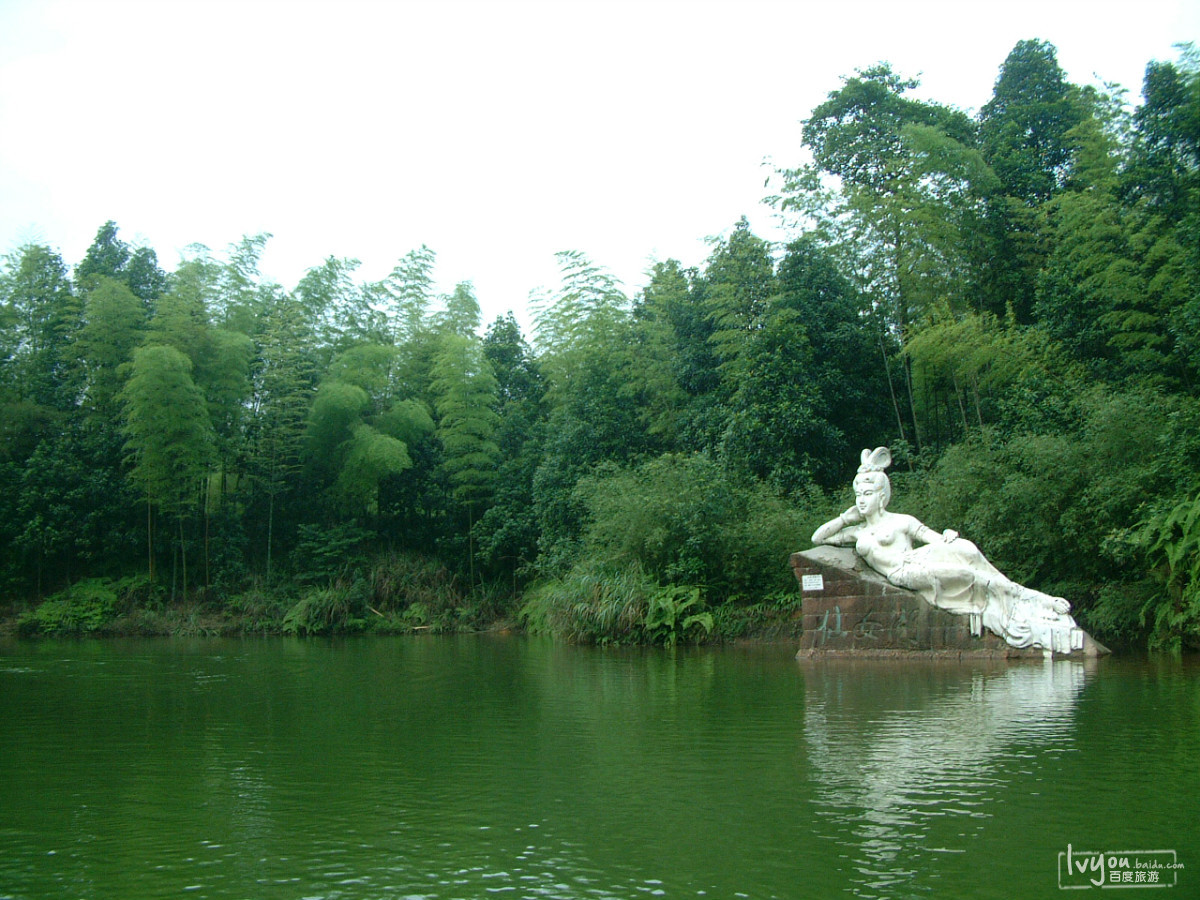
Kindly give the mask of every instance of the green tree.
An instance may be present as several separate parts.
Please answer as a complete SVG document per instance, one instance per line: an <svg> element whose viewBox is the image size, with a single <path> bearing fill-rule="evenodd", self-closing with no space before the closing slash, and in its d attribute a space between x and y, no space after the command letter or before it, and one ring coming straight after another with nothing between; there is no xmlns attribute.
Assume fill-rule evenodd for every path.
<svg viewBox="0 0 1200 900"><path fill-rule="evenodd" d="M1056 48L1052 44L1036 40L1024 40L1017 43L1001 66L992 97L980 110L980 141L985 158L999 179L1004 193L1032 206L1048 200L1064 183L1073 149L1067 135L1085 116L1073 98L1074 91L1058 64Z"/></svg>
<svg viewBox="0 0 1200 900"><path fill-rule="evenodd" d="M533 302L536 342L551 393L566 391L593 348L604 343L617 330L625 327L629 322L630 304L619 283L609 272L576 250L557 253L561 283L554 292L543 292Z"/></svg>
<svg viewBox="0 0 1200 900"><path fill-rule="evenodd" d="M1195 196L1200 180L1200 51L1189 44L1182 46L1179 63L1153 61L1147 66L1143 84L1143 102L1134 113L1132 141L1129 164L1124 174L1126 195L1136 199L1145 198L1156 208L1177 219L1195 215Z"/></svg>
<svg viewBox="0 0 1200 900"><path fill-rule="evenodd" d="M106 426L119 420L118 396L123 385L126 372L122 367L129 362L135 349L142 342L147 323L147 311L143 302L123 283L107 276L96 276L95 285L87 294L84 301L83 320L75 346L84 381L84 405L100 424Z"/></svg>
<svg viewBox="0 0 1200 900"><path fill-rule="evenodd" d="M970 238L974 272L971 291L976 298L976 308L1002 317L1010 312L1023 324L1032 321L1037 278L1047 250L1046 217L1042 206L1064 187L1072 157L1072 143L1067 135L1088 116L1077 89L1068 83L1058 64L1054 45L1028 39L1017 44L1001 66L991 99L980 110L980 141L983 154L999 181L999 189L986 196L986 206Z"/></svg>
<svg viewBox="0 0 1200 900"><path fill-rule="evenodd" d="M127 442L132 461L131 477L146 497L148 508L148 547L150 576L154 577L153 529L150 508L156 505L176 513L179 529L179 549L182 559L182 591L187 596L187 562L184 523L187 512L195 507L201 495L202 481L212 460L214 436L204 395L191 378L192 364L185 354L170 346L150 345L135 350L130 367L130 377L122 392Z"/></svg>
<svg viewBox="0 0 1200 900"><path fill-rule="evenodd" d="M489 499L501 450L495 440L499 417L496 411L498 385L479 339L448 332L441 337L441 348L435 360L432 385L438 419L436 435L443 448L442 465L455 500L465 508L467 516L468 558L472 581L474 577L474 550L472 533L478 509Z"/></svg>
<svg viewBox="0 0 1200 900"><path fill-rule="evenodd" d="M1175 230L1142 203L1130 208L1120 199L1119 150L1113 137L1092 117L1070 133L1076 144L1075 163L1065 189L1048 204L1054 245L1039 276L1036 310L1043 326L1081 361L1086 361L1096 375L1114 382L1131 379L1176 382L1187 377L1171 326L1173 318L1195 293L1187 270L1186 251L1175 242Z"/></svg>
<svg viewBox="0 0 1200 900"><path fill-rule="evenodd" d="M1128 163L1121 175L1120 193L1132 212L1134 246L1138 251L1146 284L1147 302L1164 316L1175 347L1175 364L1182 368L1183 376L1194 387L1200 374L1200 260L1200 54L1193 45L1183 45L1179 64L1153 62L1147 67L1143 91L1144 101L1134 114Z"/></svg>
<svg viewBox="0 0 1200 900"><path fill-rule="evenodd" d="M374 513L378 512L379 485L386 477L400 474L411 468L413 463L404 442L362 423L357 423L351 427L336 485L337 494L349 508Z"/></svg>
<svg viewBox="0 0 1200 900"><path fill-rule="evenodd" d="M118 279L130 261L132 254L128 245L118 237L118 227L114 221L108 220L99 229L83 260L76 266L75 277L82 284L86 284L92 277L103 276Z"/></svg>
<svg viewBox="0 0 1200 900"><path fill-rule="evenodd" d="M374 306L383 311L389 323L392 343L400 347L412 341L427 327L428 310L433 299L434 271L437 255L428 247L424 245L405 254L385 279L370 286L370 291Z"/></svg>
<svg viewBox="0 0 1200 900"><path fill-rule="evenodd" d="M454 292L444 298L444 310L434 318L433 326L438 332L454 334L468 337L476 335L481 325L481 312L479 303L475 296L473 287L468 281L456 285Z"/></svg>
<svg viewBox="0 0 1200 900"><path fill-rule="evenodd" d="M262 254L271 235L265 232L254 235L248 235L228 247L225 260L219 265L213 299L209 304L209 318L219 327L237 333L250 334L254 331L261 308L276 299L274 285L264 284L259 268Z"/></svg>
<svg viewBox="0 0 1200 900"><path fill-rule="evenodd" d="M396 349L388 345L371 343L359 343L347 348L334 359L323 374L325 378L347 384L355 385L366 392L371 415L377 414L385 408L392 395L391 373L397 354Z"/></svg>
<svg viewBox="0 0 1200 900"><path fill-rule="evenodd" d="M1165 596L1144 602L1139 618L1144 622L1150 618L1150 647L1168 649L1178 653L1186 646L1190 651L1200 645L1200 497L1186 497L1175 505L1157 512L1141 524L1138 536L1139 544L1153 565L1156 578Z"/></svg>
<svg viewBox="0 0 1200 900"><path fill-rule="evenodd" d="M392 391L395 396L419 398L431 404L430 374L437 349L437 330L430 308L434 300L434 268L437 255L425 245L405 255L386 278L367 287L374 308L380 311L386 322L387 339L379 341L395 346L397 353L392 375ZM468 285L463 285L459 297L474 297Z"/></svg>
<svg viewBox="0 0 1200 900"><path fill-rule="evenodd" d="M796 210L815 218L817 236L834 251L880 319L886 341L906 342L928 311L938 302L950 302L957 310L969 307L966 239L978 213L979 202L994 187L994 177L976 149L974 124L962 112L905 96L918 85L882 64L849 79L805 120L804 143L813 153L814 166L782 172L783 189L776 201L784 210ZM902 393L907 396L913 441L920 449L921 437L911 372L905 367ZM903 420L896 425L906 438Z"/></svg>
<svg viewBox="0 0 1200 900"><path fill-rule="evenodd" d="M705 424L710 418L706 412L717 406L720 377L714 346L709 340L715 327L703 301L704 285L696 286L700 276L693 270L685 270L677 260L655 263L650 274L650 280L634 306L637 346L631 376L645 400L642 417L646 431L671 451L704 444L699 436L714 431Z"/></svg>
<svg viewBox="0 0 1200 900"><path fill-rule="evenodd" d="M814 483L827 488L844 481L854 447L874 441L885 430L889 408L886 382L880 363L880 347L872 340L861 301L848 280L839 273L831 255L810 236L791 243L773 279L773 292L752 328L744 330L737 355L726 364L731 389L727 422L721 442L721 457L728 467L768 481L778 489L799 496Z"/></svg>
<svg viewBox="0 0 1200 900"><path fill-rule="evenodd" d="M118 237L119 230L115 222L110 220L100 227L92 244L75 270L75 280L82 289L87 290L95 285L98 278L106 277L124 283L132 293L148 305L163 293L167 286L167 276L159 266L154 249L144 247L132 248Z"/></svg>
<svg viewBox="0 0 1200 900"><path fill-rule="evenodd" d="M341 468L345 448L354 427L361 423L369 408L369 398L365 390L360 387L335 380L325 380L321 385L314 398L307 422L305 438L305 456L318 479L328 482L336 478Z"/></svg>
<svg viewBox="0 0 1200 900"><path fill-rule="evenodd" d="M748 221L743 216L726 240L718 244L710 255L702 278L705 308L713 329L708 338L720 367L728 371L726 382L736 383L745 368L742 357L745 347L761 330L770 313L771 303L776 289L774 267L769 244L751 233Z"/></svg>
<svg viewBox="0 0 1200 900"><path fill-rule="evenodd" d="M380 489L385 479L406 472L413 464L407 441L396 435L411 439L433 426L419 404L406 403L381 408L382 397L373 398L369 390L381 377L373 369L392 352L390 348L374 347L384 355L363 352L371 347L352 348L335 362L330 374L323 379L312 404L305 433L304 452L315 483L322 486L334 503L335 509L359 515L378 515L381 509Z"/></svg>
<svg viewBox="0 0 1200 900"><path fill-rule="evenodd" d="M146 343L170 346L187 356L192 367L191 376L205 398L210 422L215 438L215 461L220 466L214 497L222 503L228 490L227 481L230 473L240 471L245 451L247 404L251 393L250 370L255 350L252 339L244 333L213 327L210 310L219 296L223 265L202 254L186 262L174 273L170 290L159 300L147 330Z"/></svg>
<svg viewBox="0 0 1200 900"><path fill-rule="evenodd" d="M546 387L539 366L511 312L491 323L483 341L483 352L496 378L498 420L495 439L500 454L489 505L477 521L474 532L478 537L478 557L495 573L503 572L512 579L514 597L518 575L528 571L537 555L538 525L533 496L533 482L544 437L544 411L542 403Z"/></svg>
<svg viewBox="0 0 1200 900"><path fill-rule="evenodd" d="M458 335L445 335L433 373L438 421L437 435L445 450L444 466L456 497L465 501L479 500L486 496L494 475L494 469L499 449L494 439L499 417L496 412L497 382L478 340Z"/></svg>
<svg viewBox="0 0 1200 900"><path fill-rule="evenodd" d="M121 274L121 278L127 285L132 293L140 299L148 306L165 292L169 283L168 275L159 266L156 253L152 248L136 247L133 251L128 263Z"/></svg>
<svg viewBox="0 0 1200 900"><path fill-rule="evenodd" d="M21 467L0 462L0 470L7 469L3 509L6 524L2 528L10 566L6 574L18 579L12 584L13 597L28 591L38 598L79 578L107 574L122 574L136 564L145 539L141 532L139 498L120 464L121 435L114 428L97 429L94 422L67 421L58 425L51 439L41 440Z"/></svg>
<svg viewBox="0 0 1200 900"><path fill-rule="evenodd" d="M264 306L258 331L258 347L252 371L251 467L267 495L265 550L266 575L271 578L276 522L276 506L280 495L294 485L294 477L301 469L304 434L316 381L315 339L300 303L290 296L280 296Z"/></svg>
<svg viewBox="0 0 1200 900"><path fill-rule="evenodd" d="M527 415L536 411L545 393L545 383L537 361L513 314L509 313L497 318L489 327L483 341L483 352L497 380L498 410L504 418L516 413L518 408Z"/></svg>
<svg viewBox="0 0 1200 900"><path fill-rule="evenodd" d="M749 600L788 587L787 573L771 561L785 558L794 539L797 515L766 486L743 480L703 454L665 454L628 467L602 466L580 482L576 492L588 510L580 567L588 569L607 565L617 570L633 567L660 585L700 587L706 599L723 600L734 597Z"/></svg>
<svg viewBox="0 0 1200 900"><path fill-rule="evenodd" d="M357 259L338 258L330 256L321 265L308 269L292 293L306 313L309 326L318 339L319 343L331 356L361 342L381 343L387 340L385 317L373 307L373 294L369 288L356 282L354 276L361 264Z"/></svg>
<svg viewBox="0 0 1200 900"><path fill-rule="evenodd" d="M60 255L48 247L28 244L8 257L0 277L0 308L5 311L7 353L0 369L3 384L11 398L55 409L65 410L73 406L75 399L74 368L72 364L71 344L80 323L81 306Z"/></svg>
<svg viewBox="0 0 1200 900"><path fill-rule="evenodd" d="M532 486L539 533L539 567L555 571L568 564L581 535L584 508L572 492L579 478L601 461L629 461L648 451L651 445L641 414L643 407L640 383L631 375L637 368L634 322L629 302L613 276L578 252L558 253L562 281L555 291L543 294L537 301L535 322L540 364L547 381L547 438Z"/></svg>
<svg viewBox="0 0 1200 900"><path fill-rule="evenodd" d="M774 449L781 459L793 458L797 469L810 471L817 483L827 488L842 481L850 473L856 449L872 445L879 435L888 433L893 405L877 325L872 322L865 300L838 268L836 257L810 236L789 243L777 270L777 305L785 328L789 316L802 326L809 360L797 377L796 386L810 385L814 401L809 422L798 421L791 427L812 429L811 439L795 437Z"/></svg>

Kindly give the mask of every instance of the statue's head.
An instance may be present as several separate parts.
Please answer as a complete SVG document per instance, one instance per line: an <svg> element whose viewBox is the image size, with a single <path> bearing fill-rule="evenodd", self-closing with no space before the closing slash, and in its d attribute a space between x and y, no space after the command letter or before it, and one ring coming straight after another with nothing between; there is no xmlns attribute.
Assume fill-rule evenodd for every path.
<svg viewBox="0 0 1200 900"><path fill-rule="evenodd" d="M879 447L872 451L864 449L861 455L861 463L852 485L857 489L859 485L870 485L881 492L883 509L887 507L891 498L891 488L890 481L884 470L892 463L890 451L887 447Z"/></svg>

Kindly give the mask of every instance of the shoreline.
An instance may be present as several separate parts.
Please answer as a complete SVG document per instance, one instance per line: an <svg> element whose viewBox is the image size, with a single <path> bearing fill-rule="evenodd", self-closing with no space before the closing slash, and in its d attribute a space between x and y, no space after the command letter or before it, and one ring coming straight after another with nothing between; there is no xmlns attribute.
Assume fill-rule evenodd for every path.
<svg viewBox="0 0 1200 900"><path fill-rule="evenodd" d="M212 609L200 601L186 604L178 603L155 609L138 608L115 616L93 628L40 629L30 617L35 607L18 612L10 609L0 616L0 639L27 641L88 638L105 639L195 637L334 637L503 633L530 634L529 629L510 613L456 623L446 622L416 624L400 615L387 615L371 609L369 617L326 629L303 632L289 631L285 626L283 613L268 615ZM797 607L795 616L790 610L748 611L732 633L713 633L699 641L679 641L690 646L717 645L738 642L767 643L800 641L801 630ZM625 646L661 646L661 641L614 639L597 643Z"/></svg>

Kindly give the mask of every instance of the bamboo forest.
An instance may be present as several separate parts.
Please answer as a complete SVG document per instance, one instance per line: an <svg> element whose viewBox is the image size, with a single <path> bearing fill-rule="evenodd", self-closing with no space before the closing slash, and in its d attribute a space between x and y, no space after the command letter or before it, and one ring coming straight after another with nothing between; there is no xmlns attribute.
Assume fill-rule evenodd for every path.
<svg viewBox="0 0 1200 900"><path fill-rule="evenodd" d="M77 262L38 242L12 249L0 267L0 616L16 634L344 633L518 629L586 643L716 642L793 626L801 597L787 556L808 546L813 528L847 506L860 450L885 444L893 449L897 507L939 528L953 523L1013 579L1068 598L1081 625L1112 648L1200 649L1200 52L1181 44L1176 60L1148 62L1140 90L1070 84L1051 44L1029 39L1012 48L976 115L920 98L918 82L879 62L840 80L806 117L793 161L772 168L763 192L790 236L783 243L758 237L745 218L713 240L703 266L658 260L633 294L583 248L558 254L559 282L531 295L528 335L512 313L486 323L470 282L440 294L433 248L397 248L395 269L379 282L362 280L356 259L327 257L288 290L259 273L269 233L248 235L220 251L193 245L168 272L153 248L125 242L115 221L104 222Z"/></svg>

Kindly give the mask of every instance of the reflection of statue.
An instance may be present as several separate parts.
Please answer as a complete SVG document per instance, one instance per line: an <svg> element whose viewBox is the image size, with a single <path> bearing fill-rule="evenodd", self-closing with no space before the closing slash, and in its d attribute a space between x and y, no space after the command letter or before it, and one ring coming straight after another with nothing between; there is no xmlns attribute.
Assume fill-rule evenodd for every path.
<svg viewBox="0 0 1200 900"><path fill-rule="evenodd" d="M830 659L804 668L803 732L814 777L812 801L821 812L814 820L814 839L836 841L840 852L833 864L858 896L882 898L962 894L951 889L932 890L939 877L953 878L946 853L969 852L994 812L1034 768L1055 771L1054 752L1074 748L1078 702L1095 662L1064 659L999 665L930 665L917 661L879 660L867 668ZM1024 763L1015 769L1011 764L1015 757Z"/></svg>
<svg viewBox="0 0 1200 900"><path fill-rule="evenodd" d="M887 512L892 487L884 470L891 462L890 450L884 447L862 452L862 463L854 480L856 505L816 530L812 537L813 543L852 546L869 566L897 586L915 591L931 604L957 614L969 614L1016 648L1036 646L1063 653L1083 648L1083 633L1069 614L1069 602L1016 584L994 567L971 542L948 530L939 534L911 516Z"/></svg>

